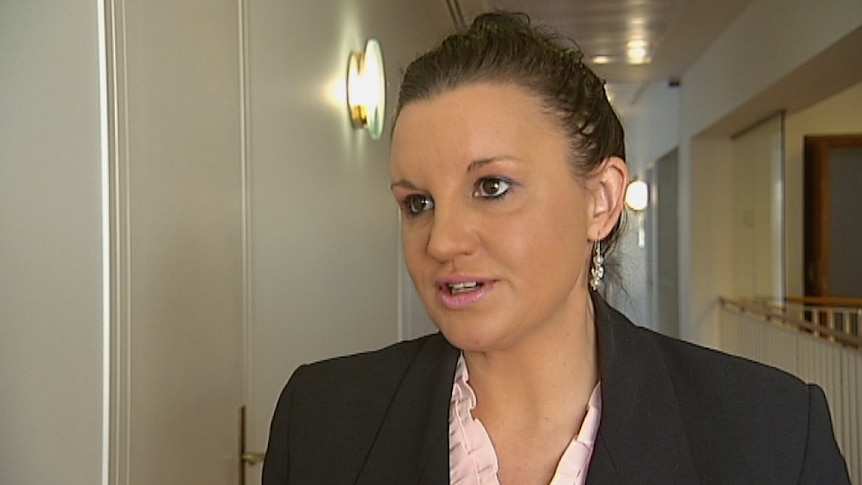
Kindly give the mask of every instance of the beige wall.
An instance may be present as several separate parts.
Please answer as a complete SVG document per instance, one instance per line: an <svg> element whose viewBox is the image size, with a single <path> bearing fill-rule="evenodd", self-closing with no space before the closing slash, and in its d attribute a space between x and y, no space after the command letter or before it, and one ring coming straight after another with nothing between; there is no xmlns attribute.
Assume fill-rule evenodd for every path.
<svg viewBox="0 0 862 485"><path fill-rule="evenodd" d="M783 115L777 114L733 138L733 176L734 206L727 208L733 211L734 261L734 279L733 292L724 296L747 298L782 298L784 294L784 271L783 180Z"/></svg>
<svg viewBox="0 0 862 485"><path fill-rule="evenodd" d="M368 37L380 40L388 77L387 112L394 106L402 69L420 52L428 48L440 35L429 18L446 18L430 12L428 2L407 2L400 0L330 0L310 2L285 2L273 0L248 0L248 122L249 176L248 180L249 290L250 317L248 399L250 406L249 444L254 450L263 450L275 401L288 376L300 363L376 348L395 342L399 336L399 289L409 296L411 284L400 279L398 210L388 188L389 123L381 140L373 141L366 132L352 129L344 102L345 76L349 52L362 49Z"/></svg>
<svg viewBox="0 0 862 485"><path fill-rule="evenodd" d="M732 136L781 109L791 113L862 80L862 64L851 62L862 43L862 3L854 0L835 0L828 2L812 2L805 0L755 0L682 77L680 136L680 177L682 188L680 196L680 302L681 336L708 345L717 345L717 297L734 294L733 267L733 225L722 209L733 206L732 178L721 167L732 166L732 150L722 149Z"/></svg>
<svg viewBox="0 0 862 485"><path fill-rule="evenodd" d="M180 437L170 448L126 448L124 457L141 470L199 441L182 430L188 419L215 420L226 424L205 437L226 445L222 464L204 472L232 479L238 429L231 399L238 397L235 354L209 366L197 361L194 353L237 343L246 320L247 369L268 369L267 377L247 381L246 398L265 405L252 415L252 444L262 446L272 404L287 375L301 362L384 345L397 339L410 284L399 279L397 212L387 189L388 139L375 142L349 127L342 97L348 51L360 49L369 36L381 39L390 77L389 107L393 104L399 70L437 37L442 16L425 2L386 0L295 2L246 0L245 23L236 2L117 2L127 7L127 82L118 86L129 105L118 106L123 129L114 190L121 196L117 261L127 272L116 273L115 343L125 353L118 384L144 383L125 398L142 400L119 424ZM56 3L30 1L0 3L0 51L5 62L0 93L0 395L0 482L92 484L102 480L103 418L102 234L97 2ZM733 286L729 210L732 178L730 134L810 93L838 91L836 80L856 76L846 57L821 62L810 77L811 63L861 30L862 4L853 0L834 0L825 6L804 0L757 0L684 77L679 107L682 228L681 272L683 337L715 344L715 300ZM657 156L671 149L663 136L655 146L646 132L633 135L640 153ZM813 89L787 89L786 80L819 78ZM802 132L807 118L789 118L788 131ZM277 359L256 351L276 342ZM187 365L178 375L162 354ZM240 55L247 55L247 77L241 78ZM203 377L222 384L209 387L196 385ZM230 406L207 407L216 397ZM153 480L166 480L154 467Z"/></svg>
<svg viewBox="0 0 862 485"><path fill-rule="evenodd" d="M101 483L103 459L103 289L99 74L97 3L89 0L51 1L0 1L0 152L0 483L20 485L62 484L89 485Z"/></svg>

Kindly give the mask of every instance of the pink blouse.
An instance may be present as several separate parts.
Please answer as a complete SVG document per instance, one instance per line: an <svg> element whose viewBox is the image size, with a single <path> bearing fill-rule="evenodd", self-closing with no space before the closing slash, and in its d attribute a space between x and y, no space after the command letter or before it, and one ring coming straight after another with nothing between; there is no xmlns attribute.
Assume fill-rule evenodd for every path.
<svg viewBox="0 0 862 485"><path fill-rule="evenodd" d="M499 468L497 456L489 435L480 421L473 418L472 411L476 405L476 395L468 383L469 377L463 355L458 360L450 405L449 420L450 472L450 484L455 485L500 485L497 475ZM559 461L554 475L549 485L584 485L601 417L601 395L599 382L593 390L588 402L587 411L579 432L572 439Z"/></svg>

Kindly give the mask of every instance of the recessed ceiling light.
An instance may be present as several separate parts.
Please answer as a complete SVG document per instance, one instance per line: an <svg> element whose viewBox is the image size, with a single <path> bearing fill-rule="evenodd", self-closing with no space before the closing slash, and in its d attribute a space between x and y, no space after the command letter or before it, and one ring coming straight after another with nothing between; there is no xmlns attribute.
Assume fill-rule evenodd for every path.
<svg viewBox="0 0 862 485"><path fill-rule="evenodd" d="M644 62L646 58L646 48L630 48L627 52L628 61L637 63L640 62Z"/></svg>
<svg viewBox="0 0 862 485"><path fill-rule="evenodd" d="M607 64L611 62L611 61L610 57L602 55L598 55L600 56L595 56L592 58L592 62L596 64Z"/></svg>
<svg viewBox="0 0 862 485"><path fill-rule="evenodd" d="M647 43L645 40L637 39L627 42L627 58L630 63L639 64L647 62Z"/></svg>

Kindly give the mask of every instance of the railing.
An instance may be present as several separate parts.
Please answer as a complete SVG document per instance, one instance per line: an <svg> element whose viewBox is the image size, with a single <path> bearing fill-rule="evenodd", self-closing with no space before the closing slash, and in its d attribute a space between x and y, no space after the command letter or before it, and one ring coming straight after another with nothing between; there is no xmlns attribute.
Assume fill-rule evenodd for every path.
<svg viewBox="0 0 862 485"><path fill-rule="evenodd" d="M780 305L763 302L733 300L721 298L720 347L724 351L777 367L823 388L829 402L836 438L847 462L852 483L862 483L862 349L862 338L859 334L859 308L845 305L835 307L821 305L826 302L790 302Z"/></svg>
<svg viewBox="0 0 862 485"><path fill-rule="evenodd" d="M740 311L755 315L777 324L786 326L821 337L840 344L862 349L862 299L822 297L789 297L782 301L765 299L747 300L737 300L721 299L723 306L732 306Z"/></svg>

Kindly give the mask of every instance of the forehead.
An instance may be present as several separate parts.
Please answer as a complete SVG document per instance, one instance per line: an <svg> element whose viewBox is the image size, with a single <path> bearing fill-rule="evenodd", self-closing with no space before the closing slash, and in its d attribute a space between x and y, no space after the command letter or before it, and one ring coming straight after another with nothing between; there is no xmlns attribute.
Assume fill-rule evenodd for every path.
<svg viewBox="0 0 862 485"><path fill-rule="evenodd" d="M518 152L535 148L537 144L567 145L566 136L554 117L545 112L537 97L525 89L514 85L506 84L475 83L459 87L425 99L415 101L405 106L399 115L393 134L391 157L393 171L397 171L401 165L413 162L455 158L466 161L501 155L514 155Z"/></svg>

